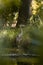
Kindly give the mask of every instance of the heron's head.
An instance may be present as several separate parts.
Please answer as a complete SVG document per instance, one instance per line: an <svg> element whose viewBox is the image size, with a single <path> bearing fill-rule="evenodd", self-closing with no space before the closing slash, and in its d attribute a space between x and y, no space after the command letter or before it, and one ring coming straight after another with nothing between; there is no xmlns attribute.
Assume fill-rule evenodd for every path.
<svg viewBox="0 0 43 65"><path fill-rule="evenodd" d="M21 23L20 28L24 28L25 26L26 25L22 24Z"/></svg>

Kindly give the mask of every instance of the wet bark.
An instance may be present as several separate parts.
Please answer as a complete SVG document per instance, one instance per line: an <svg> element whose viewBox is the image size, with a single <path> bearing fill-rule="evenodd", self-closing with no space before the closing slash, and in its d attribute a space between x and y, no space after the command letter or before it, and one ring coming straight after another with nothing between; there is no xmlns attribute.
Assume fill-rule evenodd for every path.
<svg viewBox="0 0 43 65"><path fill-rule="evenodd" d="M27 20L29 19L31 14L30 13L30 5L32 0L22 0L22 4L20 8L19 9L19 13L17 25L18 26L21 24L27 24Z"/></svg>

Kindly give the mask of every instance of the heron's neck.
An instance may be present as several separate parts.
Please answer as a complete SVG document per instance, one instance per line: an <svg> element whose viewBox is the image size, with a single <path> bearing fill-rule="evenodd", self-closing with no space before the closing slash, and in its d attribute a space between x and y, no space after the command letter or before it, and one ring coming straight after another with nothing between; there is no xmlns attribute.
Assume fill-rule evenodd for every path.
<svg viewBox="0 0 43 65"><path fill-rule="evenodd" d="M20 27L20 32L23 33L23 29L21 28Z"/></svg>

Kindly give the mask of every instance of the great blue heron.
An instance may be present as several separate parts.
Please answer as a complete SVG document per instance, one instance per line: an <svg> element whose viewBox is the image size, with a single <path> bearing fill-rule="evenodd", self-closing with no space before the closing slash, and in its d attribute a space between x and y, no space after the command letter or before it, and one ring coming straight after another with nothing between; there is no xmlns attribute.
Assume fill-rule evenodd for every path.
<svg viewBox="0 0 43 65"><path fill-rule="evenodd" d="M20 48L20 44L22 40L23 33L23 29L22 28L26 25L20 25L20 33L18 34L16 38L16 42L18 45L18 50Z"/></svg>

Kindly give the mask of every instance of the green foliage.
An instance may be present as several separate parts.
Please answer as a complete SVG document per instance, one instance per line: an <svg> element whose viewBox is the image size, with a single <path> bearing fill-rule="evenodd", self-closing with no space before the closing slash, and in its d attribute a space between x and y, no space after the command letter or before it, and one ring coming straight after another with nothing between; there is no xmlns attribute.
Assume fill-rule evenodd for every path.
<svg viewBox="0 0 43 65"><path fill-rule="evenodd" d="M13 52L16 52L16 53L22 53L23 54L23 53L29 53L30 52L30 53L37 53L38 50L38 54L40 55L39 61L40 60L40 63L42 63L43 60L43 50L42 49L43 49L43 1L42 0L35 0L36 5L33 6L37 6L34 10L34 7L33 7L33 10L32 10L32 16L30 17L30 20L28 22L30 22L30 24L27 24L27 25L26 24L24 28L22 28L23 31L22 41L20 41L20 49L18 50L16 46L16 50L14 46ZM12 46L13 46L13 44L15 44L15 39L17 37L17 35L19 35L21 29L20 28L17 28L15 29L14 27L12 30L10 26L7 27L7 26L3 27L3 24L6 24L7 20L10 21L10 24L12 24L13 19L17 19L18 16L18 13L17 16L15 14L13 15L13 13L18 12L18 10L21 4L21 0L2 0L0 4L2 5L0 6L0 54L2 54L2 53L11 53L11 51L9 49L12 49L13 47ZM7 49L7 51L5 50L5 48L9 48L9 49ZM17 46L19 45L19 43L17 42ZM3 63L5 63L5 61L3 60ZM10 62L11 65L13 64ZM9 14L12 16L9 16ZM39 45L38 47L37 45ZM4 20L4 19L6 19ZM2 28L4 28L2 29ZM21 48L23 48L21 49ZM7 62L6 62L8 64ZM34 0L33 0L34 1ZM32 7L31 8L32 8ZM17 20L16 21L17 21ZM9 23L9 22L8 22ZM21 22L22 23L22 22ZM3 30L4 29L4 30ZM8 60L7 61L8 61ZM0 62L1 63L1 62Z"/></svg>
<svg viewBox="0 0 43 65"><path fill-rule="evenodd" d="M3 19L4 17L5 21L5 25L8 19L9 20L8 18L10 17L10 20L11 18L10 22L11 20L12 22L15 15L13 14L16 12L18 12L21 2L20 0L2 0L0 3L0 18ZM10 13L10 16L9 15Z"/></svg>

